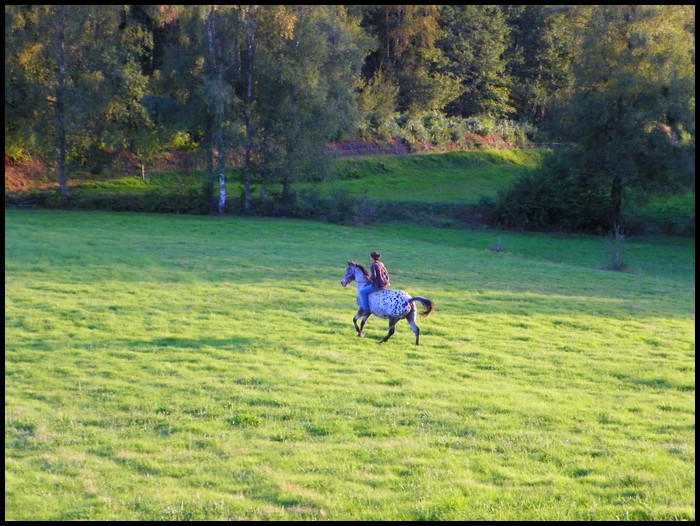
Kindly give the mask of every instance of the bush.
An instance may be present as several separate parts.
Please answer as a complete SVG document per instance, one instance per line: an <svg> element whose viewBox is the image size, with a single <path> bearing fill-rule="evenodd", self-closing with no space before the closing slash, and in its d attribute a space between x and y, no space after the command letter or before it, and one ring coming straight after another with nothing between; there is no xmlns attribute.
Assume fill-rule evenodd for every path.
<svg viewBox="0 0 700 526"><path fill-rule="evenodd" d="M682 195L673 195L648 199L643 202L633 202L626 210L624 216L628 231L635 234L660 234L684 236L695 236L695 197L693 192Z"/></svg>
<svg viewBox="0 0 700 526"><path fill-rule="evenodd" d="M451 150L456 148L467 149L479 148L485 145L492 147L503 147L518 143L526 143L536 130L533 125L509 120L496 120L487 116L475 116L467 118L446 115L437 111L431 112L392 114L383 121L372 126L361 126L362 138L366 140L388 142L398 140L410 146L411 150L415 152L433 150Z"/></svg>
<svg viewBox="0 0 700 526"><path fill-rule="evenodd" d="M317 190L295 192L290 200L284 200L280 193L268 192L261 196L253 197L251 214L262 216L283 217L305 219L310 219L339 224L356 224L357 200L351 198L347 191L337 191L329 197L322 196ZM237 213L240 207L235 207L230 212Z"/></svg>
<svg viewBox="0 0 700 526"><path fill-rule="evenodd" d="M577 175L576 171L572 166L566 153L552 155L540 170L528 171L511 183L507 190L498 193L495 217L496 221L501 227L536 231L591 232L610 231L611 227L607 212L610 208L605 191Z"/></svg>
<svg viewBox="0 0 700 526"><path fill-rule="evenodd" d="M123 191L115 192L102 191L98 192L87 189L74 191L71 195L68 204L60 207L83 210L101 210L155 213L189 214L200 215L209 213L210 209L204 196L204 190L189 188L178 190L148 190L144 192L127 192Z"/></svg>

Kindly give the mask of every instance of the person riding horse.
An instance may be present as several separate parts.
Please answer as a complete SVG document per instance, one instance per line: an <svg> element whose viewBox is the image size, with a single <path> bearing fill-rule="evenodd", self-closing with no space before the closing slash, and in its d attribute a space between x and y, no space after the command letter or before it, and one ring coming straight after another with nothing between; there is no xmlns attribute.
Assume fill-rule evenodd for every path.
<svg viewBox="0 0 700 526"><path fill-rule="evenodd" d="M391 284L389 274L384 264L380 261L381 255L378 251L373 251L370 255L373 261L370 270L371 274L369 284L358 291L362 309L363 309L362 316L371 314L368 297L370 293L389 288Z"/></svg>
<svg viewBox="0 0 700 526"><path fill-rule="evenodd" d="M403 319L407 320L416 337L415 344L419 346L420 336L420 329L416 323L417 313L422 317L429 315L436 310L434 302L427 298L419 296L412 296L404 291L387 289L376 289L372 286L368 287L368 283L371 275L370 271L362 264L349 260L346 271L340 282L341 287L345 287L353 281L357 283L357 301L358 309L357 313L353 318L353 323L358 337L364 337L364 327L370 315L374 315L379 318L389 320L389 332L379 343L387 342L394 333L398 322ZM371 293L368 298L367 309L361 305L359 291L366 290ZM420 302L425 309L422 313L418 313L414 302ZM386 281L388 285L388 275Z"/></svg>

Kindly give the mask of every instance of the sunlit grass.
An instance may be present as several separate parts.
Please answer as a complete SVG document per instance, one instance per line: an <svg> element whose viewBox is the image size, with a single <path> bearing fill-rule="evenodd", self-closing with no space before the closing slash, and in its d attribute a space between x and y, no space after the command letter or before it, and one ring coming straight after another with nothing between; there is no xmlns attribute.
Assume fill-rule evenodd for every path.
<svg viewBox="0 0 700 526"><path fill-rule="evenodd" d="M600 239L431 229L396 224L375 228L348 228L301 221L88 213L5 211L5 519L14 520L695 520L695 374L694 239L628 240L626 252L629 273L603 272L607 256ZM419 347L405 321L386 345L375 344L386 332L386 322L371 318L366 339L356 339L351 323L356 290L338 285L348 258L364 261L372 249L382 250L395 287L435 300L438 314L418 321L423 331ZM499 235L504 252L490 251Z"/></svg>
<svg viewBox="0 0 700 526"><path fill-rule="evenodd" d="M533 150L495 150L474 152L455 152L439 154L396 157L346 159L335 161L335 177L320 187L326 191L344 190L354 197L361 198L366 197L388 201L410 201L415 202L475 204L483 197L495 198L498 191L504 189L524 170L536 167L542 158L543 153Z"/></svg>

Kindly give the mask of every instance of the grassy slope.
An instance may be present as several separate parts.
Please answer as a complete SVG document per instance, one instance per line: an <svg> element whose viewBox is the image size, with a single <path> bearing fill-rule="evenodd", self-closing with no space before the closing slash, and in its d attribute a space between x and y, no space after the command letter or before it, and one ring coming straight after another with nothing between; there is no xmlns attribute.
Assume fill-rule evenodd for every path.
<svg viewBox="0 0 700 526"><path fill-rule="evenodd" d="M357 229L293 221L87 213L6 211L5 520L178 520L187 519L333 520L422 519L561 520L695 519L695 431L694 240L630 241L627 254L632 274L599 271L609 256L596 238L508 234L501 238L505 253L493 254L494 233L438 230L392 225L376 229ZM338 286L347 257L361 259L374 247L383 251L396 287L437 301L438 315L420 321L423 344L417 348L405 322L387 345L377 346L386 323L372 318L367 339L356 339L351 324L355 292Z"/></svg>
<svg viewBox="0 0 700 526"><path fill-rule="evenodd" d="M346 191L353 197L368 197L381 200L450 203L477 203L482 196L493 197L524 169L536 166L542 154L536 151L517 151L495 150L476 152L455 152L443 154L345 159L335 160L331 176L324 183L306 183L295 186L299 190L318 190L322 192ZM178 189L188 185L199 185L203 180L204 174L184 176L169 173L150 176L145 181L135 176L107 181L84 183L81 188L88 191L114 194L137 193L157 188L164 189ZM242 170L232 170L229 179L229 191L236 193L242 191ZM255 184L253 189L256 194L259 189Z"/></svg>
<svg viewBox="0 0 700 526"><path fill-rule="evenodd" d="M495 150L480 152L456 152L440 154L396 157L349 159L336 161L335 178L327 187L345 190L355 197L367 197L390 201L402 201L476 204L482 196L495 197L498 190L505 188L523 169L536 167L542 154L534 150Z"/></svg>

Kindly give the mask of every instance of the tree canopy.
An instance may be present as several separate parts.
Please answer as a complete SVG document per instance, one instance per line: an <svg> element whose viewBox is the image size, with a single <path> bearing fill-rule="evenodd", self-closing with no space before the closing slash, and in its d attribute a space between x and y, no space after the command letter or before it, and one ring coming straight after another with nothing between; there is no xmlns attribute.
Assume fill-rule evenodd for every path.
<svg viewBox="0 0 700 526"><path fill-rule="evenodd" d="M429 132L459 141L462 135L509 129L538 138L575 144L573 175L608 191L611 221L618 222L623 196L632 191L694 186L694 6L399 6L205 5L75 6L5 5L5 156L40 158L56 173L65 200L71 170L99 170L106 152L127 152L145 164L154 153L185 148L201 154L209 167L208 188L212 209L225 210L228 166L239 153L244 165L244 207L250 206L251 182L282 185L282 200L292 199L297 181L323 176L325 147L331 141L364 137L393 137L400 126L410 126L418 141L430 141L419 128L425 123L443 127Z"/></svg>

